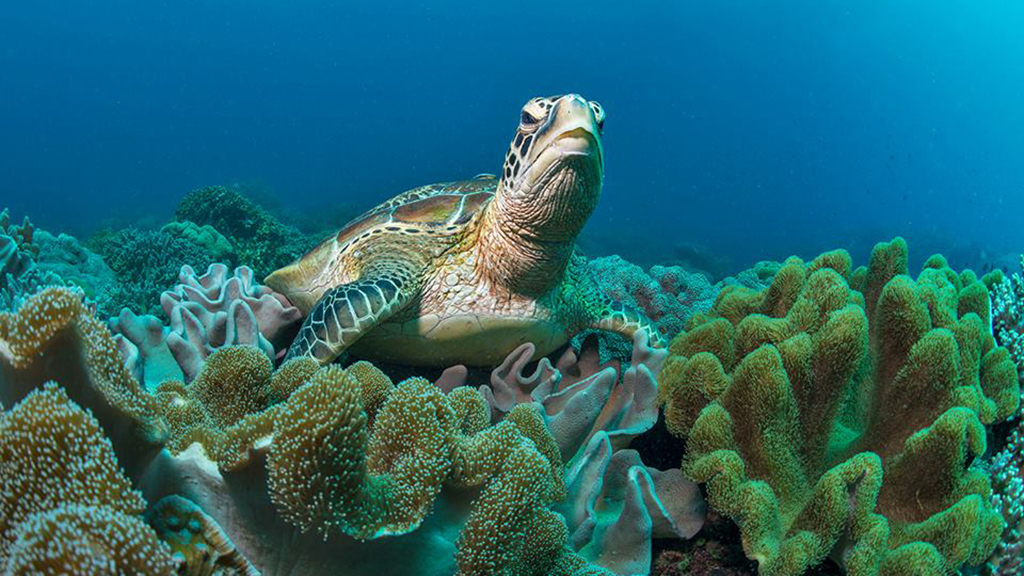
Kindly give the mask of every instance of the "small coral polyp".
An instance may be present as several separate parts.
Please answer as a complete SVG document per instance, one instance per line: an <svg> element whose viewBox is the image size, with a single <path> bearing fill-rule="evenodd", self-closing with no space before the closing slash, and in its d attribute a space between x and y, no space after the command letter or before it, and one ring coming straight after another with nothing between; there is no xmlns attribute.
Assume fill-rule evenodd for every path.
<svg viewBox="0 0 1024 576"><path fill-rule="evenodd" d="M710 505L739 525L747 557L758 560L761 575L799 575L830 557L850 575L940 575L954 573L962 564L982 564L998 542L1005 522L989 502L991 490L988 473L970 463L985 452L985 427L1014 414L1020 400L1016 369L1006 350L996 346L989 332L989 298L973 272L954 273L941 256L932 256L916 279L907 276L907 246L901 238L875 246L869 266L853 270L846 251L827 252L808 263L790 257L763 291L728 286L709 313L692 319L688 330L674 340L661 379L660 396L671 432L688 438L683 470L694 480L706 484Z"/></svg>

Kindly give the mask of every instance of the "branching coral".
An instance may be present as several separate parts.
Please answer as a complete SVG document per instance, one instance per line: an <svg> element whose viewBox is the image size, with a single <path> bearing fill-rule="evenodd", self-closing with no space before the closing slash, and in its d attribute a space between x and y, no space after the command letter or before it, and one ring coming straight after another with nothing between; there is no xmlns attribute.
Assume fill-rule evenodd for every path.
<svg viewBox="0 0 1024 576"><path fill-rule="evenodd" d="M9 211L6 208L0 212L0 234L12 238L18 250L32 257L38 256L39 248L34 241L34 234L36 229L27 216L24 217L23 222L20 226L12 223Z"/></svg>
<svg viewBox="0 0 1024 576"><path fill-rule="evenodd" d="M263 208L234 189L218 186L212 186L191 191L182 199L175 216L179 222L189 221L201 227L209 224L231 242L239 262L249 265L261 275L266 275L296 259L313 245L297 230L281 223Z"/></svg>
<svg viewBox="0 0 1024 576"><path fill-rule="evenodd" d="M115 273L119 281L106 296L109 301L108 308L116 310L126 307L136 313L145 314L157 314L160 293L174 283L182 266L189 265L203 269L213 262L211 255L202 248L189 240L160 231L141 230L134 228L127 228L112 233L100 234L93 238L91 242L95 249Z"/></svg>
<svg viewBox="0 0 1024 576"><path fill-rule="evenodd" d="M63 280L58 276L37 266L36 261L40 253L40 247L35 241L38 236L34 227L26 216L22 226L11 225L8 212L5 208L0 214L0 310L15 310L22 300L47 285L63 285Z"/></svg>
<svg viewBox="0 0 1024 576"><path fill-rule="evenodd" d="M114 275L99 256L87 250L74 238L65 234L55 237L44 231L35 229L27 218L22 226L11 226L6 210L0 214L0 310L14 310L22 300L47 286L69 285L78 287L105 312L105 295L116 282Z"/></svg>
<svg viewBox="0 0 1024 576"><path fill-rule="evenodd" d="M794 257L786 261L767 289L725 288L711 311L673 341L660 390L670 431L688 437L684 471L696 481L707 483L710 505L739 524L746 554L759 562L762 574L799 574L831 555L850 574L950 574L963 564L981 564L998 541L1004 521L989 503L989 476L969 463L985 451L984 425L1003 420L1017 409L1019 392L1015 369L1005 349L997 347L987 331L989 309L984 287L971 272L954 273L940 256L931 257L915 281L907 276L907 250L902 238L875 246L869 266L852 271L849 256L843 251L825 253L808 264Z"/></svg>
<svg viewBox="0 0 1024 576"><path fill-rule="evenodd" d="M13 310L25 296L32 293L37 286L44 283L38 280L39 272L32 258L19 249L17 242L14 238L0 234L0 310Z"/></svg>
<svg viewBox="0 0 1024 576"><path fill-rule="evenodd" d="M1007 277L999 270L986 275L983 280L989 288L992 298L992 330L998 344L1008 349L1020 369L1024 370L1024 279L1019 272ZM1024 256L1022 256L1021 265L1024 270Z"/></svg>
<svg viewBox="0 0 1024 576"><path fill-rule="evenodd" d="M231 275L223 264L212 264L201 277L189 266L182 266L178 284L161 295L161 305L171 324L165 328L155 316L139 316L125 309L111 324L126 363L135 376L151 389L165 380L191 381L199 373L204 361L213 351L227 346L248 345L258 347L271 358L279 356L288 346L290 337L302 314L281 295L255 282L250 267L238 267Z"/></svg>
<svg viewBox="0 0 1024 576"><path fill-rule="evenodd" d="M125 573L170 574L174 567L169 551L139 516L146 505L142 496L133 489L118 467L110 441L104 438L98 422L69 399L59 387L51 383L42 389L34 390L8 412L0 414L0 569L6 574L96 574Z"/></svg>
<svg viewBox="0 0 1024 576"><path fill-rule="evenodd" d="M1013 576L1021 574L1024 569L1024 427L1023 420L1018 420L1018 424L1009 437L1006 448L994 457L991 464L993 484L993 505L1002 515L1007 525L1000 542L986 563L984 573L990 576Z"/></svg>

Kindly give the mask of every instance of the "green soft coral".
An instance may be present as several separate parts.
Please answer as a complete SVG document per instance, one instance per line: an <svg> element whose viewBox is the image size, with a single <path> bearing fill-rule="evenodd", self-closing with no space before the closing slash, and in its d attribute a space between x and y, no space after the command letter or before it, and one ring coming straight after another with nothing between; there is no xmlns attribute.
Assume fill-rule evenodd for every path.
<svg viewBox="0 0 1024 576"><path fill-rule="evenodd" d="M962 565L982 563L998 541L1003 521L989 503L989 475L967 464L985 452L985 425L1005 419L1018 408L1019 388L1013 363L988 332L989 304L985 287L972 272L954 273L940 255L931 257L916 280L907 276L907 246L900 238L875 246L869 266L853 270L847 252L826 252L809 263L790 257L764 291L727 287L709 314L694 319L689 330L674 340L661 379L661 397L670 431L688 437L684 469L694 480L706 483L711 506L738 523L747 555L758 561L762 575L796 575L832 556L850 575L949 575Z"/></svg>

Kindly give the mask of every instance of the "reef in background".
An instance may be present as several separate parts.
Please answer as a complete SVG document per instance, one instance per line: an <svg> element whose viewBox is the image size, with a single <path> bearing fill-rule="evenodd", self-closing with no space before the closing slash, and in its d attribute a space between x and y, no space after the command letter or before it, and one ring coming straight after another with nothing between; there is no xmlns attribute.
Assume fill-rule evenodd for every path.
<svg viewBox="0 0 1024 576"><path fill-rule="evenodd" d="M234 189L221 186L213 186L193 190L184 197L175 214L176 221L164 229L191 238L212 253L222 254L220 262L233 266L246 265L254 270L258 278L262 278L271 272L288 264L304 254L322 238L318 235L308 236L291 226L282 223L260 206ZM337 222L336 226L341 227L345 222ZM230 249L224 245L225 241L230 245Z"/></svg>
<svg viewBox="0 0 1024 576"><path fill-rule="evenodd" d="M124 307L139 315L160 315L159 295L175 282L182 267L187 265L201 271L214 263L222 263L230 268L245 264L259 278L299 257L320 239L318 235L306 236L293 227L280 222L260 206L233 189L220 186L212 186L191 191L182 199L174 219L158 230L141 230L133 228L99 231L88 241L89 246L100 254L117 275L119 281L108 297L110 305L101 307L102 311L116 317Z"/></svg>
<svg viewBox="0 0 1024 576"><path fill-rule="evenodd" d="M606 295L645 314L668 341L683 330L690 318L711 309L718 295L724 287L736 285L754 289L761 289L768 285L780 265L776 262L763 261L751 268L712 284L705 273L690 271L681 266L654 266L648 271L616 255L589 260L588 264L589 272ZM618 360L628 362L631 351L630 343L620 336L603 331L589 330L576 336L571 343L579 350L585 339L594 336L598 339L602 361Z"/></svg>
<svg viewBox="0 0 1024 576"><path fill-rule="evenodd" d="M103 314L109 312L112 305L110 293L118 286L115 274L99 256L80 244L74 237L64 234L56 236L35 228L26 215L21 226L12 223L7 209L0 212L0 310L13 310L23 300L46 286L65 285L78 287Z"/></svg>
<svg viewBox="0 0 1024 576"><path fill-rule="evenodd" d="M13 224L6 209L0 215L0 309L14 309L19 301L46 286L71 285L82 289L102 317L117 317L125 307L134 314L160 316L163 311L159 296L177 281L180 270L187 265L202 271L215 262L235 267L245 263L258 279L300 256L320 239L320 234L307 235L279 221L257 204L230 188L215 186L194 190L185 196L173 220L157 230L131 228L98 230L84 244L66 233L55 236L34 227L27 217L21 225Z"/></svg>

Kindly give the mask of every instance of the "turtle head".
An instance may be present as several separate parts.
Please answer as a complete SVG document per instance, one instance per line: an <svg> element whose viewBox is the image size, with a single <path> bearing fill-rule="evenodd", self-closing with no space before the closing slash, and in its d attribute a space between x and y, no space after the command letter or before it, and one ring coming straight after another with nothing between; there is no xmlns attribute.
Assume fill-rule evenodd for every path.
<svg viewBox="0 0 1024 576"><path fill-rule="evenodd" d="M506 155L496 199L497 208L503 212L502 216L519 234L533 236L529 240L552 241L571 241L577 236L596 206L600 196L603 174L603 153L601 139L605 116L602 106L575 94L532 99L522 108L519 126Z"/></svg>

